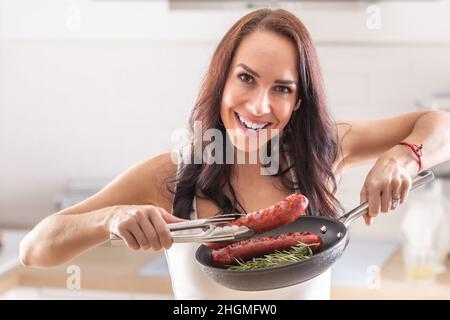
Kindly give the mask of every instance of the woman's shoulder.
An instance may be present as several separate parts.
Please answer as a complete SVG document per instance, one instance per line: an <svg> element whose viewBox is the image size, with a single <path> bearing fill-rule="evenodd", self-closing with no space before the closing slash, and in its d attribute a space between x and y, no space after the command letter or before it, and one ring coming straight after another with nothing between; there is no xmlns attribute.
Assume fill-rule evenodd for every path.
<svg viewBox="0 0 450 320"><path fill-rule="evenodd" d="M160 170L167 173L168 171L175 172L177 168L178 153L174 150L165 152L149 158L143 161L143 167L151 172L156 174L161 173Z"/></svg>
<svg viewBox="0 0 450 320"><path fill-rule="evenodd" d="M170 213L173 197L173 193L168 188L168 184L176 178L178 155L177 151L168 151L147 159L142 162L138 170L142 173L138 175L145 181L144 183L148 184L148 201L155 205L163 208Z"/></svg>
<svg viewBox="0 0 450 320"><path fill-rule="evenodd" d="M165 186L165 182L171 175L175 175L177 166L172 161L172 152L168 152L149 158L130 167L112 181L98 192L87 199L73 206L62 211L66 214L72 213L87 212L115 205L153 205L161 207L170 213L171 207L171 195Z"/></svg>
<svg viewBox="0 0 450 320"><path fill-rule="evenodd" d="M137 163L129 168L113 181L108 188L114 191L114 198L122 198L122 202L125 202L140 205L154 205L163 208L170 213L173 195L168 189L167 184L171 177L175 178L177 169L176 154L172 151L153 156Z"/></svg>

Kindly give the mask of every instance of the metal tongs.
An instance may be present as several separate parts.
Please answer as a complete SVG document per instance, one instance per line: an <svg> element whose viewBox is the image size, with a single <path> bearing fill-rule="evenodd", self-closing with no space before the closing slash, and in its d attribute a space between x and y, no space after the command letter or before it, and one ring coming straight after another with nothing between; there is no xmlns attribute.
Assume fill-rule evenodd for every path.
<svg viewBox="0 0 450 320"><path fill-rule="evenodd" d="M235 220L245 215L242 213L233 213L229 214L218 215L208 218L168 224L174 243L198 242L199 243L215 242L239 240L245 239L251 237L254 233L254 231L244 226L223 226L227 223ZM117 235L113 233L110 233L110 241L111 245L116 246L124 245L124 241ZM197 233L187 232L185 231L197 230Z"/></svg>

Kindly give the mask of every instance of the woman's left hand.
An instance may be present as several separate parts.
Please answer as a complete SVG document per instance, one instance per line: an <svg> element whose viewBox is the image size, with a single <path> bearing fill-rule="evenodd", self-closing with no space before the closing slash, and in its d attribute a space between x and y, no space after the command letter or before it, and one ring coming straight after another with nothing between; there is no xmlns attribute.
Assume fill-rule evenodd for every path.
<svg viewBox="0 0 450 320"><path fill-rule="evenodd" d="M368 174L360 193L360 203L369 202L369 210L364 216L365 223L369 226L374 218L381 212L385 213L395 209L406 201L412 182L411 176L407 169L394 159L379 158Z"/></svg>

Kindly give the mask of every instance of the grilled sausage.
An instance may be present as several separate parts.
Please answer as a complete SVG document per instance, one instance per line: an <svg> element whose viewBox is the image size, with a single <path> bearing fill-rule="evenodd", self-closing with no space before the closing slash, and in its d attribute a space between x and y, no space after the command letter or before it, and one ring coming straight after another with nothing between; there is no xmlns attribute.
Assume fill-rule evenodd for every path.
<svg viewBox="0 0 450 320"><path fill-rule="evenodd" d="M304 195L298 194L292 194L282 201L270 207L254 212L248 214L232 222L228 223L228 225L236 225L240 226L243 225L253 230L256 234L261 233L278 228L279 227L285 226L291 223L301 216L305 211L308 205L308 200ZM205 243L204 245L212 249L219 249L233 242L227 242L225 243Z"/></svg>
<svg viewBox="0 0 450 320"><path fill-rule="evenodd" d="M298 194L292 194L282 201L276 204L271 207L254 212L248 214L230 223L233 225L243 225L251 229L256 233L261 233L278 228L279 227L287 225L291 223L301 216L305 211L308 205L308 200L304 195Z"/></svg>
<svg viewBox="0 0 450 320"><path fill-rule="evenodd" d="M213 264L219 266L231 265L236 263L236 258L244 261L249 259L278 251L287 250L299 243L308 244L314 253L319 252L322 246L322 239L317 235L310 232L291 232L274 236L264 237L258 237L244 240L228 245L223 248L213 250L211 255Z"/></svg>

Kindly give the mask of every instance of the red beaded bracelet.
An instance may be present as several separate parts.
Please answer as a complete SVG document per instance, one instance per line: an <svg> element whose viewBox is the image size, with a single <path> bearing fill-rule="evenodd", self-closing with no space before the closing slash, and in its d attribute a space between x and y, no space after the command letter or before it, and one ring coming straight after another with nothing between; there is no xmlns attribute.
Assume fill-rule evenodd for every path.
<svg viewBox="0 0 450 320"><path fill-rule="evenodd" d="M406 142L401 142L398 144L408 146L414 153L416 156L418 160L419 170L418 169L419 173L422 167L422 162L421 158L422 156L422 152L423 144L422 144L419 146L415 144L411 144Z"/></svg>

